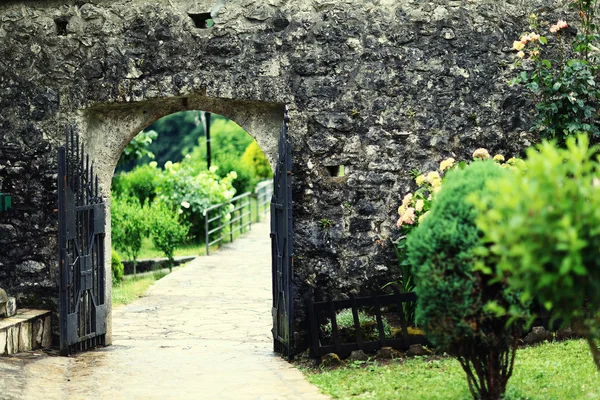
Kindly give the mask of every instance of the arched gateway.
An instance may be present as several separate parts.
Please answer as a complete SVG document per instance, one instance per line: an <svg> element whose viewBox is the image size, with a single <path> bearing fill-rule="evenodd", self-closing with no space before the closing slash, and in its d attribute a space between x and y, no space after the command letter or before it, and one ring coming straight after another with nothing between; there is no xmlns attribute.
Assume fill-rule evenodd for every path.
<svg viewBox="0 0 600 400"><path fill-rule="evenodd" d="M211 26L208 16L213 0L50 0L28 1L9 0L0 3L0 193L12 196L12 211L0 211L0 285L23 306L49 308L58 314L59 272L57 193L57 157L66 126L76 126L98 176L99 197L108 202L109 180L122 150L135 134L161 116L182 110L201 109L222 114L237 122L256 138L273 167L277 161L279 138L285 104L289 107L289 142L292 149L293 184L285 190L293 194L293 225L287 227L294 235L294 272L293 277L295 324L279 329L297 342L297 350L306 347L304 296L316 288L335 297L372 290L397 277L392 246L399 195L411 188L411 169L430 170L444 157L465 158L483 144L492 151L513 153L521 146L518 133L526 124L519 96L506 86L512 74L510 44L524 28L531 2L486 0L417 2L410 0L353 1L229 0ZM563 3L558 0L540 0L533 3L549 11ZM106 334L110 343L111 326L108 306Z"/></svg>
<svg viewBox="0 0 600 400"><path fill-rule="evenodd" d="M59 284L59 326L61 355L110 343L111 279L110 254L111 244L110 207L105 200L116 165L114 154L121 155L124 145L116 148L104 141L95 145L95 151L112 155L108 162L98 162L97 166L92 162L74 123L66 129L65 144L59 148L58 159ZM261 126L255 140L269 144L269 122L276 123L278 119L281 126L278 138L278 152L271 157L275 157L274 192L271 204L272 273L273 287L273 337L275 350L289 357L293 357L293 310L292 259L293 255L292 206L292 166L291 149L288 139L288 111L279 106L236 104L237 110L231 110L232 102L191 102L186 98L181 104L207 107L237 118L245 114L244 124L250 127ZM112 113L102 113L95 110L84 121L94 137L100 134L92 129L92 125L99 129L114 128L129 142L140 128L132 136L126 121L135 120L136 113L147 117L153 115L152 120L142 119L147 126L157 119L155 115L163 116L167 108L162 106L158 112L149 112L150 106L142 104L137 107L127 107L119 113L118 106L112 108Z"/></svg>

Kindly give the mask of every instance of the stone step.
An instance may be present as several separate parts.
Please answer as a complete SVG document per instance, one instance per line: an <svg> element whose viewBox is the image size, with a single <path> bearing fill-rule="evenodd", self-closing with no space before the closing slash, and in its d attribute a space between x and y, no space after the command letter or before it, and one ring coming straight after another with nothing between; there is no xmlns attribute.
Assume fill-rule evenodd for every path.
<svg viewBox="0 0 600 400"><path fill-rule="evenodd" d="M51 312L46 310L24 309L19 309L14 317L0 319L0 356L14 354L19 352L35 350L41 348L47 348L51 346L52 342Z"/></svg>

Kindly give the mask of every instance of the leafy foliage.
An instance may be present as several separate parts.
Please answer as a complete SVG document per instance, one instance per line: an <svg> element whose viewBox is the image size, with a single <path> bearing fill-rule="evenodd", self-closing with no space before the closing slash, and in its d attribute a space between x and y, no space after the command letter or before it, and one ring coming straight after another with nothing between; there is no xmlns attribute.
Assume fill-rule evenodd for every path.
<svg viewBox="0 0 600 400"><path fill-rule="evenodd" d="M148 148L151 152L155 154L155 160L161 168L169 161L174 162L179 162L183 160L184 155L190 152L199 142L203 142L204 132L203 111L185 111L166 116L160 119L145 129L145 131L149 131L153 130L158 132L160 140L154 141ZM212 114L213 122L220 119L225 119L225 117ZM150 159L144 158L140 160L140 164L149 163Z"/></svg>
<svg viewBox="0 0 600 400"><path fill-rule="evenodd" d="M111 264L112 278L113 284L118 283L122 281L124 276L124 266L117 252L113 249L111 249Z"/></svg>
<svg viewBox="0 0 600 400"><path fill-rule="evenodd" d="M551 309L553 315L566 323L573 321L587 334L594 359L600 370L600 354L593 338L600 339L600 171L597 159L598 148L590 148L587 136L581 135L576 140L573 136L566 140L566 149L556 149L553 143L544 142L536 149L529 149L527 153L528 159L519 172L503 178L489 188L489 195L476 203L481 212L476 223L485 234L484 239L492 254L500 260L496 275L498 280L507 280L511 286L524 292L523 298L536 298Z"/></svg>
<svg viewBox="0 0 600 400"><path fill-rule="evenodd" d="M577 11L581 28L572 43L565 43L567 23L561 20L549 28L549 36L544 36L537 15L530 15L530 26L532 30L522 35L519 41L513 42L513 48L518 51L516 65L522 71L510 83L522 85L529 91L536 104L537 117L531 129L547 139L556 139L559 145L564 146L567 137L580 132L586 132L597 138L600 134L597 117L599 109L600 90L596 87L599 69L598 60L598 50L594 45L600 37L595 19L598 4L598 0L574 0L569 4Z"/></svg>
<svg viewBox="0 0 600 400"><path fill-rule="evenodd" d="M264 153L260 148L255 139L248 146L242 155L242 159L245 164L253 168L253 172L256 177L260 179L264 179L271 178L273 174L271 167Z"/></svg>
<svg viewBox="0 0 600 400"><path fill-rule="evenodd" d="M158 186L159 186L162 173L155 162L135 167L131 172L125 173L118 173L113 178L113 192L118 196L133 197L137 198L141 205L152 202L156 195Z"/></svg>
<svg viewBox="0 0 600 400"><path fill-rule="evenodd" d="M158 191L160 199L174 209L180 209L185 219L191 226L190 233L200 239L204 232L204 211L211 206L233 198L235 191L232 184L238 175L234 172L228 173L226 177L222 179L216 174L217 167L211 167L211 170L203 170L195 174L187 158L184 162L175 164L167 163Z"/></svg>
<svg viewBox="0 0 600 400"><path fill-rule="evenodd" d="M156 156L149 150L149 146L158 138L158 132L151 130L143 131L134 137L124 150L120 158L117 166L117 170L127 170L131 169L134 162L145 157L148 159L153 160Z"/></svg>
<svg viewBox="0 0 600 400"><path fill-rule="evenodd" d="M112 237L113 247L127 256L133 262L134 270L136 274L137 260L142 244L142 240L147 234L147 217L137 198L116 197L112 199L111 213L112 215Z"/></svg>
<svg viewBox="0 0 600 400"><path fill-rule="evenodd" d="M211 122L211 155L213 163L217 163L221 156L225 155L229 155L240 158L248 146L252 143L253 139L246 131L234 122L226 119L218 119ZM201 138L193 149L189 154L194 164L200 166L203 162L203 169L206 169L206 157L207 151L205 141Z"/></svg>
<svg viewBox="0 0 600 400"><path fill-rule="evenodd" d="M236 156L232 155L223 154L215 161L214 165L218 167L216 171L217 175L224 179L231 171L235 171L237 177L232 183L238 195L253 190L258 180L251 165L248 164L243 160Z"/></svg>
<svg viewBox="0 0 600 400"><path fill-rule="evenodd" d="M180 221L177 212L162 202L156 201L151 206L148 211L150 216L149 219L150 224L149 228L155 247L163 252L168 259L168 264L171 271L174 264L174 252L186 239L190 226Z"/></svg>
<svg viewBox="0 0 600 400"><path fill-rule="evenodd" d="M417 305L416 319L434 345L458 359L466 374L471 392L475 398L499 398L504 392L513 367L513 358L520 332L517 324L507 327L508 315L496 315L487 309L489 304L503 306L507 309L517 302L516 296L501 282L491 282L495 277L476 267L476 260L492 270L496 267L494 257L480 258L474 251L479 245L480 232L475 223L477 212L473 205L467 201L467 196L480 195L486 191L486 183L504 176L508 172L491 161L480 161L448 173L442 188L433 204L429 214L408 237L408 254L416 280Z"/></svg>

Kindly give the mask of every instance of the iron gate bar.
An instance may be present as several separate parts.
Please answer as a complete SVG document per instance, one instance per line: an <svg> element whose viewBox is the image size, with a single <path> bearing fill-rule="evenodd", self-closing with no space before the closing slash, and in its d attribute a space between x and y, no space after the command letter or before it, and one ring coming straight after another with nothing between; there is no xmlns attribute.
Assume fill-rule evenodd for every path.
<svg viewBox="0 0 600 400"><path fill-rule="evenodd" d="M294 355L293 326L294 318L293 265L293 220L292 197L292 169L291 146L288 140L288 130L289 116L287 107L284 109L284 119L280 133L278 161L273 179L274 184L271 205L271 234L273 305L272 309L273 325L274 351L282 354L292 360Z"/></svg>
<svg viewBox="0 0 600 400"><path fill-rule="evenodd" d="M79 351L105 344L106 321L104 250L106 211L104 202L99 194L99 183L84 147L73 127L67 127L65 145L59 148L58 157L59 254L59 322L61 355L66 355Z"/></svg>

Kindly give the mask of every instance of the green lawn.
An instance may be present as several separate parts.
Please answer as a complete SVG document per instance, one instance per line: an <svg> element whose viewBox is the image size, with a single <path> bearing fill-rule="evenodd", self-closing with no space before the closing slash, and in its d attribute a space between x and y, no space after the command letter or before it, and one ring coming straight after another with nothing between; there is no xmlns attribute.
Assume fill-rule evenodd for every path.
<svg viewBox="0 0 600 400"><path fill-rule="evenodd" d="M125 276L123 281L113 285L112 292L112 301L114 306L123 305L128 304L137 299L144 296L149 287L156 281L166 276L168 272L164 271L155 271L155 272L140 274L136 277L132 276Z"/></svg>
<svg viewBox="0 0 600 400"><path fill-rule="evenodd" d="M331 370L323 369L302 369L309 381L319 387L321 391L337 399L374 399L379 400L416 399L472 399L468 389L465 376L458 362L449 358L430 360L418 358L392 362L387 365L378 364L374 362L349 364L345 367ZM600 376L593 363L587 343L583 340L572 340L564 342L550 343L520 349L517 353L514 372L508 384L506 395L506 400L553 400L600 399Z"/></svg>

